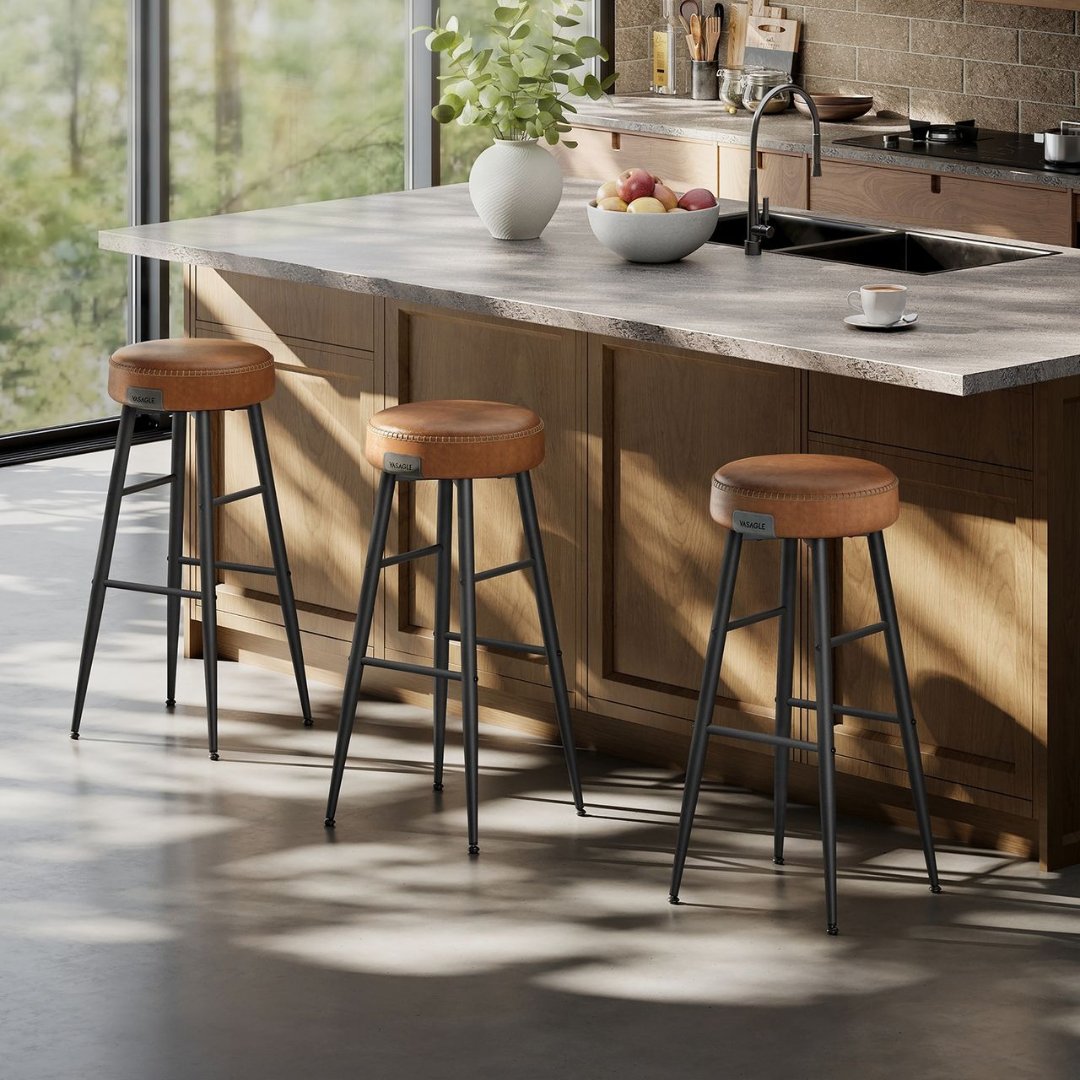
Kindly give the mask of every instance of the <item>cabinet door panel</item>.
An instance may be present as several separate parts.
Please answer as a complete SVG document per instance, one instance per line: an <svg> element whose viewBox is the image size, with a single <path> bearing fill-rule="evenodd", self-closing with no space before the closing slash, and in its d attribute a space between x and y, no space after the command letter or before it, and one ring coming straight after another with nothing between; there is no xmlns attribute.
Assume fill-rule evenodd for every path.
<svg viewBox="0 0 1080 1080"><path fill-rule="evenodd" d="M709 516L710 475L724 461L748 455L798 450L799 374L785 369L594 338L590 344L590 621L589 696L686 718L692 717L726 533ZM775 626L766 622L741 630L731 638L725 659L720 698L731 709L771 715L773 697ZM737 616L775 606L778 586L778 545L748 543L746 547L735 604ZM758 726L756 718L732 721Z"/></svg>
<svg viewBox="0 0 1080 1080"><path fill-rule="evenodd" d="M546 460L532 475L568 678L572 686L578 682L576 668L582 635L579 626L583 611L584 549L584 470L582 465L585 391L584 359L578 355L583 339L573 332L393 303L387 307L387 394L390 401L458 398L503 401L532 407L545 421ZM412 657L430 658L434 599L432 559L391 569L385 576L387 648ZM514 483L510 478L475 481L476 566L480 570L526 558ZM530 574L517 572L478 585L478 633L487 637L531 643L541 642ZM423 482L399 485L398 519L390 542L394 550L425 546L435 541L436 484ZM482 650L481 671L543 687L549 683L544 661ZM457 628L458 593L455 574L451 623Z"/></svg>
<svg viewBox="0 0 1080 1080"><path fill-rule="evenodd" d="M580 144L572 150L560 145L552 149L566 176L602 181L615 178L627 168L642 167L658 175L680 192L699 186L717 191L717 149L715 144L671 139L594 129L576 128L570 138Z"/></svg>
<svg viewBox="0 0 1080 1080"><path fill-rule="evenodd" d="M786 208L805 209L808 204L808 160L805 156L767 151L758 151L758 185L760 198L769 197L772 209ZM720 146L719 151L719 197L747 201L750 163L749 149L736 146Z"/></svg>
<svg viewBox="0 0 1080 1080"><path fill-rule="evenodd" d="M362 565L372 517L376 474L362 456L363 434L375 408L373 358L368 354L332 349L250 332L236 335L270 349L276 359L277 383L274 395L262 405L294 586L303 628L348 639L356 609ZM261 499L253 498L223 506L218 513L218 551L220 560L271 566ZM217 433L218 491L224 494L258 484L245 410L222 413ZM273 577L223 572L220 606L241 614L259 614L261 604L276 602L276 587ZM225 331L199 327L199 336L227 336ZM278 622L276 607L266 613Z"/></svg>
<svg viewBox="0 0 1080 1080"><path fill-rule="evenodd" d="M1032 798L1032 770L1034 639L1032 482L953 463L941 464L846 448L842 451L874 458L896 471L900 479L903 512L886 537L926 770L933 791L971 802L964 789L998 793L1025 800ZM838 766L856 775L905 784L902 745L895 725L847 718L837 732ZM881 636L842 646L837 652L837 701L892 713L894 705ZM837 633L878 621L874 590L865 541L856 538L837 545L834 626ZM811 452L838 452L831 443L810 441Z"/></svg>
<svg viewBox="0 0 1080 1080"><path fill-rule="evenodd" d="M811 180L810 206L813 211L839 213L893 224L931 227L1038 242L1069 245L1073 242L1072 203L1068 192L1035 187L1006 184L919 171L877 167L828 160L823 163L823 176Z"/></svg>

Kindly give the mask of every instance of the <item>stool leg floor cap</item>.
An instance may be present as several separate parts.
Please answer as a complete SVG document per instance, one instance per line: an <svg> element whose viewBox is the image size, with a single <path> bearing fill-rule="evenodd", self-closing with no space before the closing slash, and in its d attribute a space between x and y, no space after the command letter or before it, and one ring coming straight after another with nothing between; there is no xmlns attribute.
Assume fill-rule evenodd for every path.
<svg viewBox="0 0 1080 1080"><path fill-rule="evenodd" d="M839 932L838 929L838 924L829 924L827 928L827 934L830 936L837 936Z"/></svg>
<svg viewBox="0 0 1080 1080"><path fill-rule="evenodd" d="M478 855L480 851L479 845L469 845L468 850L468 855Z"/></svg>
<svg viewBox="0 0 1080 1080"><path fill-rule="evenodd" d="M335 818L329 818L324 819L324 826L328 828L335 828Z"/></svg>
<svg viewBox="0 0 1080 1080"><path fill-rule="evenodd" d="M444 789L442 783L433 783L433 791L438 792L442 792Z"/></svg>
<svg viewBox="0 0 1080 1080"><path fill-rule="evenodd" d="M78 741L80 737L79 732L72 731L70 734L70 738L73 740Z"/></svg>
<svg viewBox="0 0 1080 1080"><path fill-rule="evenodd" d="M219 760L219 755L216 751L209 754L210 760L215 761Z"/></svg>
<svg viewBox="0 0 1080 1080"><path fill-rule="evenodd" d="M785 865L785 859L782 857L774 857L773 862L776 866L781 866Z"/></svg>
<svg viewBox="0 0 1080 1080"><path fill-rule="evenodd" d="M673 894L669 895L668 902L672 905L678 905L680 902L679 897Z"/></svg>
<svg viewBox="0 0 1080 1080"><path fill-rule="evenodd" d="M932 894L941 894L943 890L940 885L933 885L929 887Z"/></svg>
<svg viewBox="0 0 1080 1080"><path fill-rule="evenodd" d="M167 708L175 708L176 704L176 700L172 698L168 698L165 703Z"/></svg>

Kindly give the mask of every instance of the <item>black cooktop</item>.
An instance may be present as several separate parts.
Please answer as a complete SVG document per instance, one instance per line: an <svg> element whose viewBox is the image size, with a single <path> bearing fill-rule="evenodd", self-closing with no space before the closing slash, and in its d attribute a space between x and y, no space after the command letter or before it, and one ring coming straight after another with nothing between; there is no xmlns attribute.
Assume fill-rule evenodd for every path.
<svg viewBox="0 0 1080 1080"><path fill-rule="evenodd" d="M883 134L836 140L838 144L949 161L978 163L1022 170L1080 175L1080 165L1068 166L1051 166L1045 163L1043 145L1035 141L1032 135L977 128L958 124L963 129L961 137L952 141L943 141L927 135L922 131ZM947 129L943 124L937 131L943 136Z"/></svg>

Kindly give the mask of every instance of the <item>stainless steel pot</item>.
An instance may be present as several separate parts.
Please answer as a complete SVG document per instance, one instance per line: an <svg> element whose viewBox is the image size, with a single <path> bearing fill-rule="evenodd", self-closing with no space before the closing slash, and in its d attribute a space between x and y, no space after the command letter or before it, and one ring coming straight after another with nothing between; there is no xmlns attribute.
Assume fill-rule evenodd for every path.
<svg viewBox="0 0 1080 1080"><path fill-rule="evenodd" d="M1080 165L1080 124L1066 122L1062 122L1059 129L1050 129L1040 134L1044 147L1044 160L1051 165Z"/></svg>

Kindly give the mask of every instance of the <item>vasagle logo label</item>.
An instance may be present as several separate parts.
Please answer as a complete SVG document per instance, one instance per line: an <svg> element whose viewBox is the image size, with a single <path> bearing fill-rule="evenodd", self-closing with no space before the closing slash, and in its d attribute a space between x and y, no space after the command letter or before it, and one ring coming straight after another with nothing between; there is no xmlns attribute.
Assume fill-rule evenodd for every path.
<svg viewBox="0 0 1080 1080"><path fill-rule="evenodd" d="M735 510L732 515L732 528L736 531L754 537L764 539L775 539L775 523L772 515L757 514Z"/></svg>
<svg viewBox="0 0 1080 1080"><path fill-rule="evenodd" d="M126 392L125 403L130 406L146 409L159 410L163 409L163 398L162 391L158 389L148 389L129 387Z"/></svg>
<svg viewBox="0 0 1080 1080"><path fill-rule="evenodd" d="M408 478L418 478L422 476L421 460L417 457L413 456L393 454L388 452L384 454L383 471Z"/></svg>

